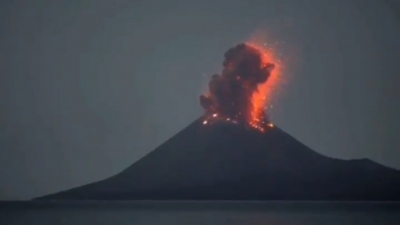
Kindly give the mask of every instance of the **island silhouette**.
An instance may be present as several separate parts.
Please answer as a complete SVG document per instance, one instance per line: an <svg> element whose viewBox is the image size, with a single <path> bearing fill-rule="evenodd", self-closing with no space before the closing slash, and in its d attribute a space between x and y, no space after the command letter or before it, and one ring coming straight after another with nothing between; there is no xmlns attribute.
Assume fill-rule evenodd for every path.
<svg viewBox="0 0 400 225"><path fill-rule="evenodd" d="M37 198L34 200L283 200L384 201L400 201L400 171L383 166L368 159L342 160L324 156L312 150L276 126L265 132L260 132L242 125L222 122L218 122L210 126L205 126L203 122L204 118L200 118L150 153L120 173L107 179L79 187Z"/></svg>
<svg viewBox="0 0 400 225"><path fill-rule="evenodd" d="M280 72L280 64L271 53L253 44L241 43L228 50L224 55L223 68L222 72L212 76L208 92L200 96L200 103L204 110L204 115L150 153L120 173L104 180L39 198L35 200L300 200L369 201L393 201L400 200L400 171L386 167L367 159L343 160L327 157L312 150L273 124L269 121L267 104Z"/></svg>

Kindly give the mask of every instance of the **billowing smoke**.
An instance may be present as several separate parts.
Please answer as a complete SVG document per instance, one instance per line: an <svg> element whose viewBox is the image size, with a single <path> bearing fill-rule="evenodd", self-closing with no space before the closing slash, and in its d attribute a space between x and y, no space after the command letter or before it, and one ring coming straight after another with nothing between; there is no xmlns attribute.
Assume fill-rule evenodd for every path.
<svg viewBox="0 0 400 225"><path fill-rule="evenodd" d="M209 83L209 91L204 95L200 96L200 101L201 105L205 110L206 115L213 117L223 118L241 123L245 122L249 124L254 120L254 109L252 99L254 93L257 92L259 85L265 83L268 79L274 66L274 64L267 62L263 62L262 53L256 48L246 44L242 43L230 49L224 54L223 69L222 73L213 75L211 80ZM265 120L265 118L257 118L261 120Z"/></svg>

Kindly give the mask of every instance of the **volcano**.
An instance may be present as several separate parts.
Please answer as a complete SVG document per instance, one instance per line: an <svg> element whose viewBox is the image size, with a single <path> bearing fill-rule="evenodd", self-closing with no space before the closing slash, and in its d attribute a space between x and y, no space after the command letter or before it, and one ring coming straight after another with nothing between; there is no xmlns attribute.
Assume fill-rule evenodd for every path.
<svg viewBox="0 0 400 225"><path fill-rule="evenodd" d="M346 160L336 159L324 156L312 150L291 136L275 126L264 133L243 125L224 122L217 122L211 125L203 125L204 117L201 117L153 151L120 173L107 179L94 183L38 198L36 200L324 200L347 201L357 200L386 201L400 200L400 171L382 166L368 159Z"/></svg>
<svg viewBox="0 0 400 225"><path fill-rule="evenodd" d="M143 158L120 173L107 179L80 187L39 198L40 200L53 199L76 200L345 200L366 200L387 201L400 200L400 171L382 166L367 159L353 160L342 160L330 158L313 151L271 123L268 118L268 112L266 107L280 73L281 65L271 52L253 44L241 43L228 50L224 55L223 68L222 72L212 76L208 92L200 96L200 104L205 111L203 116Z"/></svg>

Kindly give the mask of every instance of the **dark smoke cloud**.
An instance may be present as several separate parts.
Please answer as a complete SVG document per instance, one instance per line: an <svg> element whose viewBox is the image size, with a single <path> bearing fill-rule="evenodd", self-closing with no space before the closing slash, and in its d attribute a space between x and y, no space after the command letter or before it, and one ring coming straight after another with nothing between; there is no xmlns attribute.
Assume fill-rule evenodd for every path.
<svg viewBox="0 0 400 225"><path fill-rule="evenodd" d="M266 82L270 75L271 70L274 68L274 64L269 63L263 65L261 52L255 48L242 43L228 50L224 55L223 69L222 73L213 75L211 80L209 83L209 91L207 94L200 96L200 103L208 115L216 113L220 116L233 119L237 121L249 121L252 107L251 97L256 90L259 84Z"/></svg>

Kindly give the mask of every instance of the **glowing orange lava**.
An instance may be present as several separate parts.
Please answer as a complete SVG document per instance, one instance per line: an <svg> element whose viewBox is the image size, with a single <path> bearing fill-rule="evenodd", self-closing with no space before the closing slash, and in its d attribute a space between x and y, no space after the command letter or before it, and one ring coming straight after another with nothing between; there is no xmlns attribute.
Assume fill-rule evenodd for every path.
<svg viewBox="0 0 400 225"><path fill-rule="evenodd" d="M249 75L254 76L254 71L264 71L261 73L268 73L264 83L257 82L258 86L253 86L249 85L255 80L248 80L248 77L244 76L237 72L240 64L235 64L237 61L229 62L225 65L227 69L220 75L214 75L209 84L210 90L199 98L202 105L206 110L206 117L202 124L206 125L210 125L217 121L224 121L235 124L244 124L249 127L254 128L262 132L275 127L269 120L270 109L272 109L272 99L277 90L277 87L280 82L280 78L282 73L282 65L280 59L271 47L267 48L265 42L255 41L243 43L248 47L250 52L256 50L256 54L261 56L261 65L259 59L256 63L256 67L249 71ZM248 95L241 95L246 96L246 100L249 104L242 105L244 102L234 101L230 102L230 97L235 96L231 93L246 93L246 91L251 91L250 100ZM231 49L237 51L242 47L240 44ZM243 86L229 86L233 84L240 84ZM235 52L235 54L245 54L239 52ZM243 89L234 89L238 87L243 87ZM229 75L234 73L234 77ZM240 100L242 98L236 98ZM243 92L239 91L246 90Z"/></svg>
<svg viewBox="0 0 400 225"><path fill-rule="evenodd" d="M259 50L262 54L262 60L264 64L271 63L275 65L274 69L270 72L272 73L266 82L258 86L258 91L253 93L252 100L253 107L251 110L252 120L250 124L254 127L258 129L263 130L264 125L263 124L265 116L265 113L268 113L268 107L266 107L267 104L270 105L274 91L276 90L282 71L282 66L280 61L274 53L272 49L268 49L262 45L252 42L246 43L246 44ZM267 125L272 128L273 126L271 123Z"/></svg>

